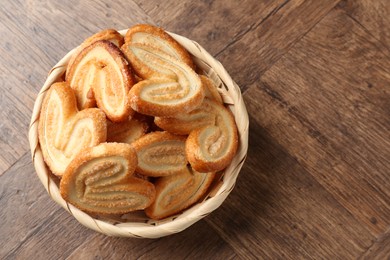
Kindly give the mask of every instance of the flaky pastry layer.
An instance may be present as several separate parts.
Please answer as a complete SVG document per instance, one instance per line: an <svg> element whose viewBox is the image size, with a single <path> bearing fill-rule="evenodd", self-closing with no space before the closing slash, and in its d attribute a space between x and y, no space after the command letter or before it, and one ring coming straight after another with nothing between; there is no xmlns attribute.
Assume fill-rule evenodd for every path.
<svg viewBox="0 0 390 260"><path fill-rule="evenodd" d="M124 39L122 35L120 33L113 29L107 29L99 32L89 37L78 47L77 48L68 62L67 71L68 72L75 59L82 50L97 41L104 40L110 41L118 47L120 48L123 44L124 43Z"/></svg>
<svg viewBox="0 0 390 260"><path fill-rule="evenodd" d="M148 207L155 200L155 188L153 184L145 180L137 178L133 176L137 163L137 156L133 147L129 144L115 143L102 143L101 145L86 149L77 156L69 165L60 182L60 191L63 198L76 207L86 212L98 214L122 214Z"/></svg>
<svg viewBox="0 0 390 260"><path fill-rule="evenodd" d="M215 173L199 173L189 167L176 174L160 178L155 182L156 192L156 199L149 207L144 210L147 216L153 219L162 219L180 212L191 206L204 196L211 184L215 176Z"/></svg>
<svg viewBox="0 0 390 260"><path fill-rule="evenodd" d="M126 121L118 123L115 123L108 121L107 126L107 142L115 142L126 143L130 144L144 135L145 135L148 129L148 125L145 120L135 119L133 118Z"/></svg>
<svg viewBox="0 0 390 260"><path fill-rule="evenodd" d="M58 176L62 176L66 168L72 159L81 151L89 147L94 146L106 140L107 131L105 114L100 109L92 108L78 111L76 103L76 99L73 91L66 82L59 82L52 85L46 94L42 106L39 121L38 131L40 144L45 161L53 173Z"/></svg>
<svg viewBox="0 0 390 260"><path fill-rule="evenodd" d="M222 170L228 166L236 153L238 146L238 136L237 129L233 115L227 108L215 101L205 99L202 105L215 116L215 120L214 124L195 129L189 135L186 141L186 156L192 167L199 172L216 172Z"/></svg>
<svg viewBox="0 0 390 260"><path fill-rule="evenodd" d="M154 121L156 125L165 130L172 133L182 135L186 135L190 134L193 130L204 127L210 125L215 125L216 117L215 111L213 106L208 105L207 98L203 102L201 106L187 113L179 113L173 117L155 117Z"/></svg>
<svg viewBox="0 0 390 260"><path fill-rule="evenodd" d="M145 80L139 82L135 85L130 92L131 98L131 105L133 109L141 113L154 116L173 116L179 112L188 112L194 109L200 105L204 97L204 90L199 76L186 64L166 54L147 45L126 43L122 46L122 50L136 73Z"/></svg>
<svg viewBox="0 0 390 260"><path fill-rule="evenodd" d="M135 81L133 75L128 66L128 63L118 47L108 41L98 41L83 49L75 59L72 65L69 69L66 79L75 91L78 103L79 110L93 105L95 99L99 108L103 110L111 121L118 122L126 120L135 111L131 110L128 93Z"/></svg>
<svg viewBox="0 0 390 260"><path fill-rule="evenodd" d="M138 159L138 165L136 171L147 176L155 177L171 175L179 172L186 168L187 162L185 151L185 143L186 137L176 135L166 132L152 132L145 135L132 143L137 153Z"/></svg>
<svg viewBox="0 0 390 260"><path fill-rule="evenodd" d="M141 24L131 27L127 32L125 38L125 42L133 44L135 43L144 44L150 46L167 54L185 63L190 67L195 70L195 66L193 62L191 57L185 48L184 48L175 40L167 33L161 28L154 26L146 24Z"/></svg>
<svg viewBox="0 0 390 260"><path fill-rule="evenodd" d="M223 101L221 96L218 91L216 86L212 80L206 76L204 75L199 75L200 78L205 91L205 97L206 97L217 102L221 104L223 104Z"/></svg>

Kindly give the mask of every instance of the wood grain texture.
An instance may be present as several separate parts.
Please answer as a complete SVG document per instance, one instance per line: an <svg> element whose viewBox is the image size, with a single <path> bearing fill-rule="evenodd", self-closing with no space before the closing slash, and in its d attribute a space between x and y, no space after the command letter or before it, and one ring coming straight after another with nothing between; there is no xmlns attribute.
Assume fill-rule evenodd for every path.
<svg viewBox="0 0 390 260"><path fill-rule="evenodd" d="M172 31L188 37L200 43L208 51L213 55L222 51L226 46L231 44L240 39L246 33L268 18L269 15L283 6L286 1L282 0L270 1L272 0L263 0L259 1L255 0L233 1L220 0L212 1L204 0L198 1L184 0L186 1L167 0L149 1L135 0L144 11L151 16L158 25Z"/></svg>
<svg viewBox="0 0 390 260"><path fill-rule="evenodd" d="M369 260L370 259L390 259L390 229L388 229L384 234L380 235L376 242L364 253L364 254L359 257L359 259Z"/></svg>
<svg viewBox="0 0 390 260"><path fill-rule="evenodd" d="M390 6L388 0L377 0L373 1L369 0L345 0L340 2L339 6L350 16L357 22L363 26L370 33L377 39L386 46L390 49L390 32L388 28L390 27Z"/></svg>
<svg viewBox="0 0 390 260"><path fill-rule="evenodd" d="M73 217L54 202L50 198L35 174L35 171L31 164L30 154L26 154L1 177L0 188L0 203L1 207L0 216L0 229L2 236L0 236L0 259L26 259L32 256L36 259L58 259L70 254L79 244L90 236L96 233L81 226Z"/></svg>
<svg viewBox="0 0 390 260"><path fill-rule="evenodd" d="M261 121L252 116L251 121L248 157L235 188L225 203L215 212L206 219L232 246L240 257L255 259L281 259L286 258L305 259L309 258L340 259L353 259L363 253L371 244L374 236L370 234L363 225L355 220L354 216L344 209L299 163L294 157L287 153L285 149L260 125ZM262 96L258 88L251 88L244 94L249 114L257 116L268 103Z"/></svg>
<svg viewBox="0 0 390 260"><path fill-rule="evenodd" d="M292 0L286 2L280 9L276 9L269 14L268 18L256 25L239 40L228 46L216 57L221 61L240 87L244 90L252 83L254 82L283 55L303 36L329 12L338 2L337 0L324 0L314 1ZM242 62L231 62L233 60Z"/></svg>
<svg viewBox="0 0 390 260"><path fill-rule="evenodd" d="M0 148L2 152L0 156L0 175L28 150L28 142L26 136L29 118L31 113L31 109L33 105L35 92L29 84L29 75L25 75L21 68L20 61L14 59L19 51L14 49L14 44L24 45L22 40L18 39L14 31L15 27L11 24L8 26L1 26L0 33L5 40L1 40L0 47L1 51L0 62L2 65L0 69L0 119ZM3 22L7 24L8 18L1 14L1 9L0 14ZM26 134L21 135L21 131ZM13 40L8 41L9 38Z"/></svg>
<svg viewBox="0 0 390 260"><path fill-rule="evenodd" d="M14 34L24 42L24 44L18 44L13 48L17 48L26 60L25 64L19 64L25 67L28 72L31 68L27 58L35 57L41 66L35 66L44 70L46 76L51 67L68 52L77 46L85 39L95 33L106 28L125 29L137 23L154 23L137 5L132 2L125 4L123 2L117 1L111 3L97 2L89 0L79 1L74 0L68 1L65 5L60 1L25 1L17 0L15 1L6 1L1 7L4 16L9 18L8 23L12 24L15 28ZM30 43L28 47L33 49L33 52L22 52L25 47L26 42ZM45 78L33 71L34 77L41 81ZM42 84L35 85L38 91ZM12 15L6 14L10 10L12 10ZM23 60L21 56L18 60Z"/></svg>
<svg viewBox="0 0 390 260"><path fill-rule="evenodd" d="M389 224L390 218L390 122L389 118L390 94L388 86L390 82L390 54L342 11L336 9L330 13L266 73L261 78L263 84L257 87L263 91L252 95L255 99L274 100L267 105L254 111L268 111L266 112L256 112L255 117L304 167L354 215L368 226L375 236L384 231Z"/></svg>
<svg viewBox="0 0 390 260"><path fill-rule="evenodd" d="M1 29L0 54L0 148L2 152L0 156L0 259L24 259L33 257L37 259L124 259L128 258L161 259L224 259L386 259L390 257L390 116L390 46L389 1L347 0L323 0L315 1L293 0L196 1L94 1L4 0L0 6ZM50 69L61 57L91 34L105 28L124 29L136 23L156 24L197 41L220 60L245 92L244 97L251 121L248 157L232 193L220 208L204 219L179 234L155 240L114 238L101 235L82 226L69 214L52 201L37 178L30 159L26 134L34 100Z"/></svg>
<svg viewBox="0 0 390 260"><path fill-rule="evenodd" d="M189 228L186 232L173 235L165 238L155 239L140 239L118 238L109 237L101 235L97 235L81 244L68 258L69 260L86 259L84 260L93 259L170 259L235 259L237 256L232 249L206 222L202 220ZM188 235L190 233L193 235Z"/></svg>

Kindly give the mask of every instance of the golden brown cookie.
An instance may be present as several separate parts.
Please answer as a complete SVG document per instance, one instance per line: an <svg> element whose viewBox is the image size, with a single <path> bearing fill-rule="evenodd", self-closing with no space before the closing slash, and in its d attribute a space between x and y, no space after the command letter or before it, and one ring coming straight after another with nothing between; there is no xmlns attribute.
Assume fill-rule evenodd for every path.
<svg viewBox="0 0 390 260"><path fill-rule="evenodd" d="M69 165L60 182L60 192L62 197L67 201L76 207L86 212L100 214L122 214L148 207L155 200L155 188L153 184L147 181L137 178L133 176L137 163L137 156L131 145L118 143L103 143L98 146L86 149L77 156Z"/></svg>
<svg viewBox="0 0 390 260"><path fill-rule="evenodd" d="M200 105L204 97L204 90L199 76L186 64L147 45L135 44L126 44L122 46L122 50L131 64L136 73L146 80L141 81L134 85L130 92L131 98L131 107L135 110L143 114L154 116L174 116L180 112L188 112L194 109Z"/></svg>
<svg viewBox="0 0 390 260"><path fill-rule="evenodd" d="M114 122L118 122L126 120L130 115L134 113L130 106L128 93L134 82L134 78L132 73L129 68L126 60L118 47L108 41L98 41L82 50L76 58L73 64L69 69L66 80L75 91L79 109L83 109L92 106L96 100L98 107L102 109L110 120Z"/></svg>
<svg viewBox="0 0 390 260"><path fill-rule="evenodd" d="M154 177L171 175L179 172L186 168L187 163L185 152L185 143L186 137L176 135L166 132L152 132L145 135L132 143L137 153L138 159L138 165L136 171L144 175Z"/></svg>
<svg viewBox="0 0 390 260"><path fill-rule="evenodd" d="M175 40L167 33L161 28L154 26L146 24L140 24L129 28L126 34L125 39L126 43L134 44L135 43L147 45L159 50L185 63L193 69L195 69L195 66L193 62L191 57L185 48L184 48Z"/></svg>
<svg viewBox="0 0 390 260"><path fill-rule="evenodd" d="M66 168L70 162L79 152L88 147L94 146L106 140L107 129L106 128L106 116L100 109L94 108L86 109L82 111L78 111L77 106L76 99L73 91L65 81L58 83L54 83L47 92L42 105L39 122L39 141L45 161L53 173L58 176L62 176Z"/></svg>
<svg viewBox="0 0 390 260"><path fill-rule="evenodd" d="M215 115L215 120L214 124L193 130L189 135L186 141L186 156L192 167L199 172L216 172L222 170L228 166L236 153L238 146L238 136L237 129L233 115L227 108L215 101L205 99L202 106L207 106L209 111Z"/></svg>
<svg viewBox="0 0 390 260"><path fill-rule="evenodd" d="M149 207L144 210L147 216L153 219L162 219L180 212L191 206L198 201L204 196L211 184L215 176L215 173L200 173L195 171L188 167L177 174L159 178L155 183L156 191L156 199Z"/></svg>
<svg viewBox="0 0 390 260"><path fill-rule="evenodd" d="M199 75L200 78L205 91L205 97L218 102L218 103L223 104L223 101L221 96L218 91L216 86L214 83L211 79L204 75Z"/></svg>
<svg viewBox="0 0 390 260"><path fill-rule="evenodd" d="M67 73L71 65L73 64L74 60L82 50L97 41L102 40L106 40L111 42L120 48L123 45L124 41L123 37L120 33L113 29L106 29L95 34L88 38L78 47L77 48L68 62Z"/></svg>

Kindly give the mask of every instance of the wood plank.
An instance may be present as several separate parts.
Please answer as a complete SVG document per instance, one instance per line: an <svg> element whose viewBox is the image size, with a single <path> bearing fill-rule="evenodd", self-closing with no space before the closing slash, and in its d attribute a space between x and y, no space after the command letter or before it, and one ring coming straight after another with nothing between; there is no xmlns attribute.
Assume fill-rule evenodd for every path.
<svg viewBox="0 0 390 260"><path fill-rule="evenodd" d="M28 152L1 177L0 188L0 203L1 207L0 216L0 232L3 236L0 236L0 259L25 259L30 258L33 254L36 259L58 259L68 254L83 241L87 240L94 232L82 227L72 216L54 202L48 195L43 186L35 174L35 170L31 163L30 155Z"/></svg>
<svg viewBox="0 0 390 260"><path fill-rule="evenodd" d="M33 99L35 92L29 84L29 75L24 75L20 67L19 62L14 58L20 56L19 52L13 50L14 45L23 44L21 40L16 37L13 33L13 27L12 26L0 26L0 33L6 40L0 42L0 64L2 64L0 71L1 82L0 85L0 116L2 119L0 123L0 149L3 151L0 156L0 175L11 165L27 151L28 147L28 143L26 134L21 135L21 132L26 133L29 119L31 113L31 109L33 105ZM15 67L12 68L11 64L3 59L12 52L11 60ZM8 22L5 18L3 22Z"/></svg>
<svg viewBox="0 0 390 260"><path fill-rule="evenodd" d="M375 242L363 255L358 258L360 259L368 260L371 259L390 259L390 229L388 229L385 233L378 238Z"/></svg>
<svg viewBox="0 0 390 260"><path fill-rule="evenodd" d="M28 150L28 142L26 134L21 135L20 133L27 133L28 124L36 94L43 84L48 72L60 58L90 35L103 28L112 27L120 29L128 27L139 22L145 22L154 23L134 2L125 3L121 2L107 4L90 1L70 1L65 5L60 1L45 1L35 2L18 0L16 1L3 1L0 7L0 15L2 23L0 30L2 37L0 44L0 71L0 77L3 79L0 84L0 117L3 119L0 124L0 148L3 152L0 156L0 174L3 172ZM95 14L103 14L97 20Z"/></svg>
<svg viewBox="0 0 390 260"><path fill-rule="evenodd" d="M264 106L268 106L271 101L264 99L257 87L252 87L244 94L249 114L255 116L250 118L251 125L250 129L248 157L238 178L235 188L221 207L210 215L206 219L231 245L241 258L258 259L354 259L365 251L370 246L374 236L333 198L299 163L296 159L292 156L260 125L261 121L258 113L269 113L271 117L273 113L271 110L264 111Z"/></svg>
<svg viewBox="0 0 390 260"><path fill-rule="evenodd" d="M350 16L367 29L371 34L388 48L390 48L390 5L388 0L378 0L374 1L368 0L345 0L340 2L339 6Z"/></svg>
<svg viewBox="0 0 390 260"><path fill-rule="evenodd" d="M290 0L281 8L276 10L270 14L268 18L243 36L240 40L229 45L221 52L217 56L233 78L238 84L242 90L246 90L249 85L254 82L281 57L302 37L330 11L340 0L322 0L316 1Z"/></svg>
<svg viewBox="0 0 390 260"><path fill-rule="evenodd" d="M190 38L198 42L213 55L217 54L226 46L231 44L238 40L246 33L252 30L266 19L271 14L276 11L284 5L286 1L282 0L273 1L271 0L252 0L236 1L232 0L200 1L192 1L188 0L182 1L171 0L167 1L162 0L154 1L147 1L135 0L139 5L142 8L155 20L158 25L166 29Z"/></svg>
<svg viewBox="0 0 390 260"><path fill-rule="evenodd" d="M200 221L181 233L158 239L140 239L118 238L109 237L102 235L97 235L82 244L67 258L68 260L75 259L129 259L218 259L232 259L237 257L232 248L204 221Z"/></svg>
<svg viewBox="0 0 390 260"><path fill-rule="evenodd" d="M152 19L143 12L136 4L131 1L125 4L121 2L110 3L96 2L91 0L83 1L70 0L65 6L62 1L42 1L35 3L19 0L15 1L7 1L1 5L1 16L7 19L4 23L13 26L13 33L24 40L24 44L18 44L14 47L12 42L1 43L13 47L12 51L24 54L19 61L26 60L25 64L20 64L20 66L25 66L31 70L26 55L35 55L37 60L42 59L39 65L44 67L45 76L52 66L69 51L94 33L106 28L125 29L137 23L153 23ZM26 39L29 44L30 52L26 52L25 48ZM8 10L13 10L12 15L8 15ZM44 81L43 78L39 75L38 80ZM100 14L98 20L96 14ZM12 39L11 33L8 39ZM16 53L8 53L11 56ZM12 62L12 60L7 60L7 62ZM39 84L37 90L41 87Z"/></svg>
<svg viewBox="0 0 390 260"><path fill-rule="evenodd" d="M86 228L80 224L69 214L65 210L61 209L54 213L51 217L46 219L43 225L39 227L27 236L13 251L6 255L5 259L29 259L32 255L36 259L62 259L70 254L79 246L82 241L90 240L93 235L95 235L95 232Z"/></svg>
<svg viewBox="0 0 390 260"><path fill-rule="evenodd" d="M377 236L386 229L390 220L390 122L389 118L390 96L390 57L389 52L353 20L340 10L335 10L330 13L268 71L261 78L263 84L254 84L249 96L251 101L260 100L253 111L255 119L330 192L334 195L336 199L364 224Z"/></svg>

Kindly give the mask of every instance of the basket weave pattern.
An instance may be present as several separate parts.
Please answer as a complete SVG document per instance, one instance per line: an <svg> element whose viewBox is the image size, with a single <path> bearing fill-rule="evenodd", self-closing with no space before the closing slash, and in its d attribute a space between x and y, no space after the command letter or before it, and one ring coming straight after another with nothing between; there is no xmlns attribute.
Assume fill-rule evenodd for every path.
<svg viewBox="0 0 390 260"><path fill-rule="evenodd" d="M182 36L170 33L170 35L192 54L196 65L208 75L216 84L225 104L229 107L233 114L237 125L239 136L239 147L236 155L229 166L225 169L222 178L207 197L201 202L196 204L181 214L159 221L154 221L116 222L106 221L92 217L63 200L59 192L58 180L52 175L44 162L42 153L38 139L38 124L40 111L45 93L54 82L58 81L65 72L68 61L75 50L73 50L60 60L51 70L45 82L36 99L31 119L29 131L29 140L33 163L38 176L51 198L75 217L80 223L89 228L107 235L112 236L147 238L156 238L173 234L183 230L204 217L220 206L232 190L239 172L245 160L248 146L248 142L249 120L245 105L239 88L229 75L220 62L215 59L197 43ZM120 31L124 36L127 30Z"/></svg>

